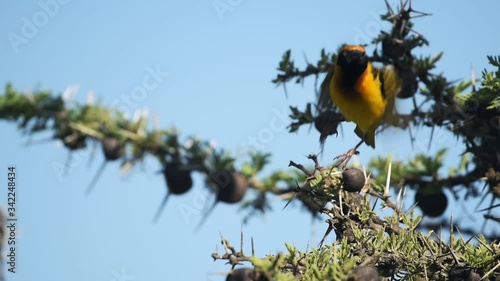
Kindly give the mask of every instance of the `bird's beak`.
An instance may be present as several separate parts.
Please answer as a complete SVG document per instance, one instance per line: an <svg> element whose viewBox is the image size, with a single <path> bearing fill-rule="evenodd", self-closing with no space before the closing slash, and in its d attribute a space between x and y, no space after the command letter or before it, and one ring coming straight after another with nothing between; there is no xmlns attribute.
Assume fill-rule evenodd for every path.
<svg viewBox="0 0 500 281"><path fill-rule="evenodd" d="M353 51L348 52L345 57L347 63L351 63L354 62L359 61L363 58L365 54L362 52L357 50L353 50Z"/></svg>

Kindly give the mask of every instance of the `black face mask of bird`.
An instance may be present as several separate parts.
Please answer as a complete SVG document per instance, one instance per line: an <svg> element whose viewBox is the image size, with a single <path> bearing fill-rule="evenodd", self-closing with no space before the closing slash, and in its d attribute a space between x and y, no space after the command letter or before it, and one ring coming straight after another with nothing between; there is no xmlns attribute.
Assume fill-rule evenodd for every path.
<svg viewBox="0 0 500 281"><path fill-rule="evenodd" d="M365 70L367 66L368 62L368 58L364 52L356 50L350 51L344 51L339 54L338 63L341 68L345 78L344 82L346 87L350 87L354 86L354 85L357 80Z"/></svg>

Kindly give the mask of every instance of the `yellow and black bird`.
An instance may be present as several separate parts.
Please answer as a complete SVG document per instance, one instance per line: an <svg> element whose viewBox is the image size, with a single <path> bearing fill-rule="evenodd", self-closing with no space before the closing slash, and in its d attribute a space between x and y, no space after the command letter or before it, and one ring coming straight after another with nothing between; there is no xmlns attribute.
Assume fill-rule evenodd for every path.
<svg viewBox="0 0 500 281"><path fill-rule="evenodd" d="M375 149L375 131L381 121L390 118L393 113L395 98L401 87L401 82L396 70L392 67L387 67L380 69L373 66L369 60L364 47L355 45L345 45L340 51L337 57L334 67L332 68L333 74L327 75L329 84L329 94L333 102L338 108L344 117L346 121L353 121L357 126L354 132L363 140L355 147L353 153L364 142Z"/></svg>

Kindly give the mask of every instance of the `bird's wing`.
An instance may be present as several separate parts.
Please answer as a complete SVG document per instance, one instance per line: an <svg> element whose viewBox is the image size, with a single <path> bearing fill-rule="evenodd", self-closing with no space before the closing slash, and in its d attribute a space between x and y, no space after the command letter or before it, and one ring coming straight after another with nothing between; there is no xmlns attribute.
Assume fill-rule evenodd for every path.
<svg viewBox="0 0 500 281"><path fill-rule="evenodd" d="M382 86L382 91L384 94L387 101L387 104L385 112L385 116L392 116L394 109L395 99L399 93L401 89L401 80L398 74L396 69L391 66L389 67L385 67L382 72L381 77Z"/></svg>
<svg viewBox="0 0 500 281"><path fill-rule="evenodd" d="M373 74L376 80L378 78L381 83L381 92L383 97L386 101L386 107L383 118L384 122L390 123L394 116L395 99L401 90L402 83L397 71L393 66L387 66L382 69L379 69L375 67L372 68Z"/></svg>
<svg viewBox="0 0 500 281"><path fill-rule="evenodd" d="M318 95L317 98L317 107L320 111L324 111L327 109L331 109L333 106L332 100L330 96L330 82L333 76L334 72L334 65L331 65L328 72L320 86L320 90Z"/></svg>

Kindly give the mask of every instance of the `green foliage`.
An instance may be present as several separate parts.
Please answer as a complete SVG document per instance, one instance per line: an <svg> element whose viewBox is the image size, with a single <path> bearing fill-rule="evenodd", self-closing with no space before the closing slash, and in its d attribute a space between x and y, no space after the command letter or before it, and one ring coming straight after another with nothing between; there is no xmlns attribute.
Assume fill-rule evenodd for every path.
<svg viewBox="0 0 500 281"><path fill-rule="evenodd" d="M296 274L300 275L301 280L307 281L320 280L345 280L348 274L355 265L356 261L346 256L349 251L349 245L344 243L340 246L328 245L320 249L315 249L311 252L307 253L301 251L289 244L285 244L288 252L275 256L271 255L264 258L258 258L254 257L250 258L255 267L268 273L272 280L278 280L282 281L289 280L296 280Z"/></svg>
<svg viewBox="0 0 500 281"><path fill-rule="evenodd" d="M300 111L297 107L290 107L291 112L290 117L292 120L296 120L289 125L289 132L296 132L302 125L314 122L314 118L312 112L310 103L308 103L304 112Z"/></svg>
<svg viewBox="0 0 500 281"><path fill-rule="evenodd" d="M455 136L457 141L465 144L461 163L456 167L450 167L447 175L442 171L445 149L441 150L435 155L418 154L406 161L401 160L391 161L390 157L381 157L371 160L369 166L376 183L375 187L381 188L390 162L392 166L390 182L392 186L419 189L424 193L436 193L446 187L452 189L455 194L461 189L467 189L467 196L485 196L476 190L484 184L483 180L491 169L496 172L500 171L500 154L499 150L500 136L500 56L488 56L487 59L494 70L484 70L480 82L481 87L477 88L474 74L471 81L451 81L443 73L435 73L436 67L444 53L433 55L415 55L416 50L429 43L422 34L416 32L412 17L428 15L416 11L410 7L411 3L406 2L398 10L394 10L388 5L388 12L380 18L391 23L390 31L383 31L373 40L374 52L370 58L372 62L376 62L395 67L403 83L399 98L403 99L412 98L414 107L407 113L396 113L394 119L380 126L379 134L387 127L414 128L429 127L433 132L440 129L448 132ZM302 126L314 122L322 143L326 140L327 135L337 134L337 126L341 124L342 118L324 118L326 113L340 114L338 110L329 100L329 84L334 71L332 67L337 56L322 49L320 58L314 67L308 65L306 69L297 69L293 63L293 68L279 69L277 77L273 82L279 85L295 79L302 81L311 75L318 80L318 74L326 74L322 83L314 89L317 99L316 104L308 103L303 111L296 106L291 106L291 118L290 131L295 132ZM500 192L495 191L497 183L487 182L488 190L494 197L498 197ZM279 64L292 62L291 51L287 50L286 59ZM325 126L323 120L329 120L330 126ZM312 111L313 106L317 112Z"/></svg>
<svg viewBox="0 0 500 281"><path fill-rule="evenodd" d="M320 53L320 57L316 65L308 63L305 69L301 70L295 66L294 62L291 58L291 50L288 50L284 53L277 69L279 73L276 78L271 81L278 85L283 85L287 82L294 79L296 83L302 83L306 77L314 74L317 78L319 74L327 71L336 57L334 54L326 53L323 48Z"/></svg>
<svg viewBox="0 0 500 281"><path fill-rule="evenodd" d="M136 120L127 119L121 112L106 107L100 104L82 104L76 103L70 107L66 105L61 95L55 95L50 91L43 91L26 94L14 90L12 84L7 84L4 95L0 95L0 118L11 121L18 122L20 129L27 134L32 134L46 130L53 130L53 140L61 140L68 150L84 149L87 142L101 142L104 137L108 135L114 136L129 147L121 158L121 171L126 172L142 161L147 156L153 156L163 168L168 163L175 163L184 169L201 173L205 178L205 182L210 183L213 176L220 170L239 171L249 180L248 185L259 191L254 198L247 198L241 207L249 209L250 215L256 211L263 212L270 209L266 193L270 192L278 195L291 194L299 181L303 181L303 176L295 171L289 172L282 170L273 171L267 176L260 175L265 168L269 164L271 155L267 153L253 152L248 155L249 160L244 162L240 168L236 167L235 157L223 149L215 149L209 142L194 136L182 138L175 127L165 129L157 128L149 129L147 116L142 116Z"/></svg>
<svg viewBox="0 0 500 281"><path fill-rule="evenodd" d="M267 276L268 280L350 280L354 268L365 266L377 268L379 274L383 277L397 276L398 280L414 280L418 277L433 280L448 280L450 270L457 266L466 266L483 273L489 272L488 277L491 281L500 276L500 271L494 269L500 258L500 244L496 242L490 243L482 236L475 237L475 243L451 232L448 243L432 231L424 234L418 230L422 217L414 215L413 211L406 213L402 211L401 201L393 202L382 192L376 191L370 183L366 186L364 195L342 191L342 179L336 168L330 169L316 166L313 176L308 177L303 185L311 189L300 188L298 192L307 192L322 204L328 202L332 206L323 208L321 212L327 216L328 227L325 237L333 230L337 239L332 244L322 245L309 251L304 252L287 243L287 252L260 258L255 256L247 257L240 252L233 252L233 257L225 257L231 263L243 260L251 262L256 270ZM391 209L393 213L381 219L371 208L369 199L372 196L381 199L385 205ZM434 162L423 158L422 162ZM430 169L434 169L433 165L428 165ZM215 252L213 256L221 257Z"/></svg>
<svg viewBox="0 0 500 281"><path fill-rule="evenodd" d="M302 251L287 243L287 252L263 257L249 256L231 246L227 240L222 239L225 254L213 253L212 258L226 260L234 267L242 262L251 262L262 280L361 280L359 276L368 273L397 280L449 280L460 270L479 274L485 280L499 280L500 245L496 236L488 237L476 229L470 239L465 240L457 230L461 228L451 220L446 222L451 236L446 240L432 231L425 233L421 226L422 217L414 215L413 208L404 213L402 195L406 187L415 189L419 195L444 196L443 189L448 188L454 192L458 189L466 189L468 195L485 196L475 190L483 184L494 199L500 197L500 56L487 56L492 69L482 71L480 86L476 88L475 76L469 81L451 81L443 74L434 72L443 54L415 56L417 49L430 43L414 29L413 17L426 15L411 8L411 1L407 1L395 12L386 2L389 12L380 17L391 24L390 30L381 32L372 42L375 48L370 58L373 62L394 66L403 82L399 99L413 98L414 108L408 113L395 113L395 119L381 126L381 131L390 126L405 128L412 126L446 130L465 144L464 153L456 167L450 167L447 175L443 170L447 148L442 148L435 155L417 154L409 160L393 160L391 156L380 156L371 160L366 168L371 177L365 179L361 192L349 192L340 162L326 167L319 165L316 154L307 157L315 162L311 168L290 161L293 170L265 171L272 154L252 151L241 163L225 149L216 149L207 141L191 136L182 138L176 128L150 128L147 116L132 120L126 118L122 113L99 104L83 104L67 105L61 95L55 95L50 91L39 91L27 94L16 91L10 83L6 85L5 92L0 98L0 119L17 123L21 132L30 135L42 131L53 130L53 139L62 141L68 150L84 149L87 142L100 142L108 135L116 137L129 148L121 157L123 170L128 170L149 155L154 157L162 167L174 163L181 171L200 172L209 186L211 177L221 170L241 173L254 192L242 202L241 207L248 211L245 222L256 213L263 213L270 210L269 197L274 196L289 202L300 201L313 216L326 218L326 232L320 244L311 250ZM287 82L302 83L311 76L315 79L316 103L291 107L289 132L296 132L304 125L314 123L323 143L329 135L336 134L338 125L345 121L329 97L329 86L337 53L322 49L315 64L309 63L302 69L296 66L290 49L284 53L277 69L278 73L273 83L286 89ZM492 203L485 218L496 222L500 219L491 214L491 210L499 206ZM324 244L325 238L333 231L336 240L330 244ZM400 193L395 201L390 195L391 187ZM385 209L383 218L379 216L377 206ZM318 86L319 77L325 78Z"/></svg>

